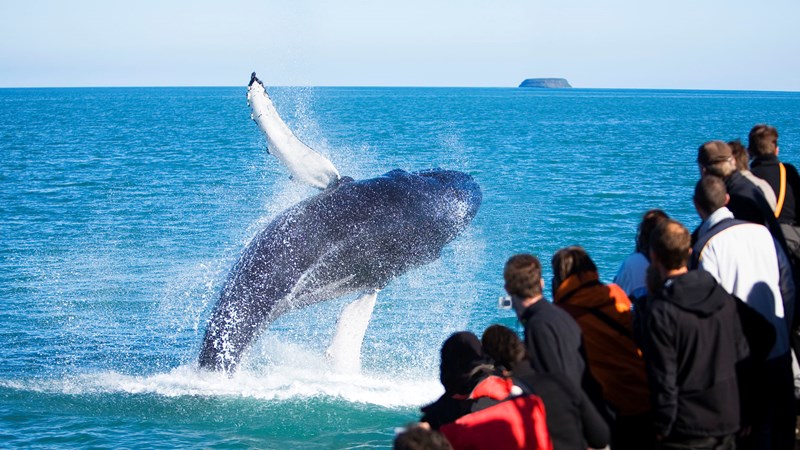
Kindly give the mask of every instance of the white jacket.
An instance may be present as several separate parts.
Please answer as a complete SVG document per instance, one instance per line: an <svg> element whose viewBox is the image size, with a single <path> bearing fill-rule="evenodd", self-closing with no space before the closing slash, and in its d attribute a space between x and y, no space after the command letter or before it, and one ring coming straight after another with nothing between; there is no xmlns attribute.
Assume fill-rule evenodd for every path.
<svg viewBox="0 0 800 450"><path fill-rule="evenodd" d="M791 320L791 311L784 311L784 304L780 287L780 264L790 264L767 228L754 222L732 226L712 236L701 250L698 268L709 272L725 290L742 300L769 320L776 329L776 341L768 359L784 355L789 351L789 338L787 321ZM698 239L702 239L706 233L715 233L714 225L727 218L733 218L733 214L724 206L716 211L703 223L698 231Z"/></svg>

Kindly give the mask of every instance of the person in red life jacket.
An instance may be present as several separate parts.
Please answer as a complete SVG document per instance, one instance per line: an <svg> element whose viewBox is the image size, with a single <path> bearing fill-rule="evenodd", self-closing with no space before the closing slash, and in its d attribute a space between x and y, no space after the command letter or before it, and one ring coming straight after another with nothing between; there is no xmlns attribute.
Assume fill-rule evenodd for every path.
<svg viewBox="0 0 800 450"><path fill-rule="evenodd" d="M422 408L423 416L420 421L428 423L433 429L438 429L446 423L450 423L472 411L472 403L469 399L470 394L478 383L488 377L497 373L490 359L485 355L480 342L476 336L469 332L459 332L450 336L443 344L441 350L440 373L440 380L446 392L435 402Z"/></svg>
<svg viewBox="0 0 800 450"><path fill-rule="evenodd" d="M485 352L495 361L496 365L505 367L504 375L513 379L516 384L522 383L534 394L541 397L545 405L547 428L555 450L585 450L589 447L596 448L603 448L609 443L610 433L608 425L580 387L573 384L568 378L536 372L531 366L523 343L514 331L502 325L495 324L487 328L482 335L481 341Z"/></svg>
<svg viewBox="0 0 800 450"><path fill-rule="evenodd" d="M655 435L651 425L649 393L645 364L633 335L631 303L624 291L615 284L605 284L600 281L596 266L586 251L577 245L557 250L552 259L554 304L563 309L573 317L581 329L590 372L601 386L604 400L615 409L617 416L612 427L611 450L648 450L655 445Z"/></svg>
<svg viewBox="0 0 800 450"><path fill-rule="evenodd" d="M525 391L510 379L498 375L490 361L484 353L477 337L469 332L459 332L451 336L444 342L441 352L440 379L446 391L434 404L423 407L422 422L443 433L455 450L520 450L524 449L553 450L546 424L544 405L540 397Z"/></svg>

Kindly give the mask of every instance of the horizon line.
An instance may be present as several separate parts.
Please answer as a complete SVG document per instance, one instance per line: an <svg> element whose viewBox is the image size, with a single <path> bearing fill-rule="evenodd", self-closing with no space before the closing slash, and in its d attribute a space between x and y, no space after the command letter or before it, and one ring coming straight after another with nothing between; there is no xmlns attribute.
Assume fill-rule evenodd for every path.
<svg viewBox="0 0 800 450"><path fill-rule="evenodd" d="M579 87L573 86L569 88L546 88L511 86L456 86L434 85L425 86L420 85L299 85L277 84L267 86L273 88L378 88L421 89L518 89L528 91L560 91L583 90L640 90L663 91L701 91L724 92L762 92L785 93L800 93L800 90L780 90L758 89L703 88L649 87ZM62 86L0 86L0 89L157 89L180 88L246 88L246 84L240 85L98 85L72 86L68 85Z"/></svg>

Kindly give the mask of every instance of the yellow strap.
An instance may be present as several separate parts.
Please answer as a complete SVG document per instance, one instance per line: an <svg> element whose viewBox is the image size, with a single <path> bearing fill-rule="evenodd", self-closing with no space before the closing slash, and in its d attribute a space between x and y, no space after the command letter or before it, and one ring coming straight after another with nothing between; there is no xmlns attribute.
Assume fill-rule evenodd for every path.
<svg viewBox="0 0 800 450"><path fill-rule="evenodd" d="M779 193L774 214L777 219L780 215L785 198L786 184L786 171L785 166L781 163L779 163L780 178L780 182Z"/></svg>

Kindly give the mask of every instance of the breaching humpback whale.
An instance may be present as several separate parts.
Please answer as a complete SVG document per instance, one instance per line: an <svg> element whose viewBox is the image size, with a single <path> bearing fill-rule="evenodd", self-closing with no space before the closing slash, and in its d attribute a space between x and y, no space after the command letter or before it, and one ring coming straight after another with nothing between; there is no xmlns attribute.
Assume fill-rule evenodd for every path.
<svg viewBox="0 0 800 450"><path fill-rule="evenodd" d="M376 293L395 277L438 258L443 247L465 229L477 213L482 197L480 188L470 175L458 171L434 169L418 172L394 170L375 178L357 181L341 176L330 161L301 142L278 115L261 82L253 73L247 90L253 119L266 136L269 151L286 165L294 179L318 187L321 192L281 213L251 240L229 274L208 323L199 358L200 368L233 372L250 345L269 322L288 310L351 294L361 294L360 298L347 307L373 308ZM350 326L340 318L339 328ZM329 350L336 348L339 332Z"/></svg>

